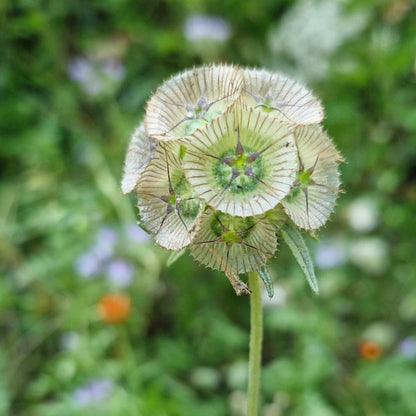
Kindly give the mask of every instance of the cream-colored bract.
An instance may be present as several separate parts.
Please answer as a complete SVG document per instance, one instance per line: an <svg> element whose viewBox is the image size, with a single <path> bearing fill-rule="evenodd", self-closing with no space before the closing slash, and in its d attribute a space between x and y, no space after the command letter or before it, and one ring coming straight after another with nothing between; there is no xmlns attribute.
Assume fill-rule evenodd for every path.
<svg viewBox="0 0 416 416"><path fill-rule="evenodd" d="M172 143L160 143L151 161L136 187L140 220L143 226L152 233L157 243L168 250L176 250L188 246L192 241L198 228L199 220L202 210L202 202L198 199L192 197L192 191L186 179L180 163L179 153L179 145Z"/></svg>
<svg viewBox="0 0 416 416"><path fill-rule="evenodd" d="M272 73L264 70L248 69L244 70L243 102L250 108L254 108L260 111L267 113L271 116L287 121L302 125L318 123L322 121L324 117L323 109L319 100L307 89L297 82L277 73Z"/></svg>
<svg viewBox="0 0 416 416"><path fill-rule="evenodd" d="M295 131L295 139L299 154L300 168L298 179L290 193L282 202L285 211L296 225L301 228L312 230L316 229L325 224L334 208L340 185L338 166L338 162L343 160L329 137L322 130L321 126L304 126L298 127Z"/></svg>
<svg viewBox="0 0 416 416"><path fill-rule="evenodd" d="M143 173L155 151L157 145L157 141L149 137L146 133L143 125L140 125L134 132L130 141L125 160L123 177L121 183L121 189L124 194L131 192L136 186L141 174Z"/></svg>
<svg viewBox="0 0 416 416"><path fill-rule="evenodd" d="M260 269L274 254L277 247L277 238L273 227L268 220L262 218L246 217L235 217L208 209L202 216L199 230L190 248L192 257L200 263L213 269L223 271L230 276Z"/></svg>
<svg viewBox="0 0 416 416"><path fill-rule="evenodd" d="M146 108L145 125L148 134L162 141L174 140L188 135L223 112L238 98L243 82L242 74L235 66L217 65L211 65L192 69L177 75L167 81L159 87L148 103Z"/></svg>
<svg viewBox="0 0 416 416"><path fill-rule="evenodd" d="M296 177L298 166L298 156L292 133L294 126L253 110L245 110L241 108L235 108L215 119L209 124L187 137L185 142L187 149L184 159L184 166L187 177L197 196L205 200L207 204L226 213L243 217L261 214L275 207L288 193Z"/></svg>

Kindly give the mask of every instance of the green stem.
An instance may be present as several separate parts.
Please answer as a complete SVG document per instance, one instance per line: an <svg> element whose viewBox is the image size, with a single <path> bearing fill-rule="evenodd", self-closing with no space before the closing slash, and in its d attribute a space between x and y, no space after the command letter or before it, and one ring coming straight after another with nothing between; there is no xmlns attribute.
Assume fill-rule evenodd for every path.
<svg viewBox="0 0 416 416"><path fill-rule="evenodd" d="M247 416L258 416L260 385L262 345L263 331L261 293L258 272L251 272L248 274L249 278L249 286L251 291L250 300L250 343L249 362L248 395Z"/></svg>

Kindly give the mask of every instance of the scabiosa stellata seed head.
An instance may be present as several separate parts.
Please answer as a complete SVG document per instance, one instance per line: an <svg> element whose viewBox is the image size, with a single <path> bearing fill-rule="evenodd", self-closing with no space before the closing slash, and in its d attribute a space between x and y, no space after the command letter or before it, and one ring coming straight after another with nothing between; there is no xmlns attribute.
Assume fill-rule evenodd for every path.
<svg viewBox="0 0 416 416"><path fill-rule="evenodd" d="M282 75L263 70L247 69L224 65L209 65L186 71L169 79L158 88L147 104L144 122L134 133L127 153L122 186L123 193L136 190L139 210L139 225L153 236L158 244L167 250L181 250L189 246L192 256L202 265L225 272L237 294L250 293L248 288L237 275L262 270L260 276L266 276L265 265L274 255L280 238L285 239L316 292L316 281L309 255L300 233L294 229L315 230L325 224L334 208L340 185L338 164L342 159L332 142L319 124L324 118L323 108L319 100L305 87Z"/></svg>

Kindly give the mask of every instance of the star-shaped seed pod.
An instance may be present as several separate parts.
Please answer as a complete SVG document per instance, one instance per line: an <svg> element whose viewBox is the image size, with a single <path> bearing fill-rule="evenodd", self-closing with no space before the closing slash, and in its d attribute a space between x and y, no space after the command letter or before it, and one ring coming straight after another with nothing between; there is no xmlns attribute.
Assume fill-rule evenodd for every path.
<svg viewBox="0 0 416 416"><path fill-rule="evenodd" d="M232 109L186 138L183 142L187 148L184 158L184 166L187 177L197 196L205 200L207 204L228 214L246 217L260 214L275 207L288 193L295 179L298 166L298 157L293 135L293 126L254 110L246 110L240 107Z"/></svg>
<svg viewBox="0 0 416 416"><path fill-rule="evenodd" d="M319 100L307 89L297 82L277 73L271 73L265 70L245 69L243 72L244 78L243 95L242 100L249 108L253 108L268 114L286 121L304 125L322 122L324 116L323 108Z"/></svg>
<svg viewBox="0 0 416 416"><path fill-rule="evenodd" d="M216 270L224 271L238 294L246 293L244 285L238 278L238 274L245 273L260 269L275 253L277 246L277 240L274 228L265 217L241 217L233 216L208 208L201 217L200 228L190 248L191 254L199 263Z"/></svg>
<svg viewBox="0 0 416 416"><path fill-rule="evenodd" d="M199 218L202 212L202 201L194 197L192 189L186 178L181 164L180 153L180 145L176 143L160 143L157 148L155 154L136 186L140 219L142 226L152 234L159 245L169 250L176 250L188 246L192 241L198 228Z"/></svg>
<svg viewBox="0 0 416 416"><path fill-rule="evenodd" d="M289 194L282 202L283 207L288 215L298 227L310 230L316 229L325 224L334 208L340 185L338 163L343 160L329 137L322 130L321 126L298 126L294 134L299 156L299 171L293 187Z"/></svg>
<svg viewBox="0 0 416 416"><path fill-rule="evenodd" d="M127 152L125 160L123 177L121 183L121 189L124 194L131 192L135 188L140 177L150 161L155 151L157 145L157 141L149 137L145 131L144 126L140 125L133 133Z"/></svg>
<svg viewBox="0 0 416 416"><path fill-rule="evenodd" d="M162 141L176 140L189 134L226 110L238 98L243 81L242 74L236 67L221 65L211 65L193 69L175 76L167 81L158 89L147 104L145 120L145 124L148 134Z"/></svg>

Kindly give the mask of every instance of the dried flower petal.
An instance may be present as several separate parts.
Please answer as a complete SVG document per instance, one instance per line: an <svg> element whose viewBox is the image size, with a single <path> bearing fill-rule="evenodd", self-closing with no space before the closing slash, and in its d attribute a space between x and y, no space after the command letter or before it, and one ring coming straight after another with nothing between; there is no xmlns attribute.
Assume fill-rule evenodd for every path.
<svg viewBox="0 0 416 416"><path fill-rule="evenodd" d="M275 207L287 194L296 177L298 165L297 153L292 132L292 125L285 123L254 110L245 110L238 108L218 117L203 128L198 130L186 139L187 150L183 160L189 182L194 188L198 197L203 198L210 206L232 215L245 216L257 215Z"/></svg>
<svg viewBox="0 0 416 416"><path fill-rule="evenodd" d="M342 159L331 140L322 130L320 126L304 126L298 127L295 131L295 138L299 154L300 167L297 179L294 186L289 194L282 202L283 207L288 215L297 226L306 229L316 229L322 226L328 219L334 208L339 189L340 183L338 169L338 163Z"/></svg>
<svg viewBox="0 0 416 416"><path fill-rule="evenodd" d="M237 217L208 209L202 216L199 230L191 247L191 255L199 262L213 269L224 271L229 277L259 269L272 257L277 247L277 238L273 227L267 219L256 217Z"/></svg>
<svg viewBox="0 0 416 416"><path fill-rule="evenodd" d="M241 90L243 80L241 73L237 68L232 66L220 65L216 66L204 66L190 70L175 76L164 83L151 98L147 105L145 120L146 129L149 135L163 141L174 140L189 134L226 110L237 98Z"/></svg>
<svg viewBox="0 0 416 416"><path fill-rule="evenodd" d="M193 197L192 190L185 176L179 155L180 144L174 143L161 143L156 150L155 155L144 172L137 186L138 207L140 212L141 221L144 227L154 234L155 241L163 247L170 250L180 249L190 244L197 229L202 205L200 200Z"/></svg>
<svg viewBox="0 0 416 416"><path fill-rule="evenodd" d="M121 189L124 194L131 192L135 187L142 173L148 164L154 153L157 143L156 141L148 136L145 131L143 125L140 125L134 132L128 148L125 160L124 172L121 184Z"/></svg>
<svg viewBox="0 0 416 416"><path fill-rule="evenodd" d="M300 84L280 74L270 72L263 70L251 70L247 69L243 71L244 75L244 102L250 108L255 108L272 116L290 122L298 124L310 124L322 122L324 116L323 109L319 100L308 90Z"/></svg>

